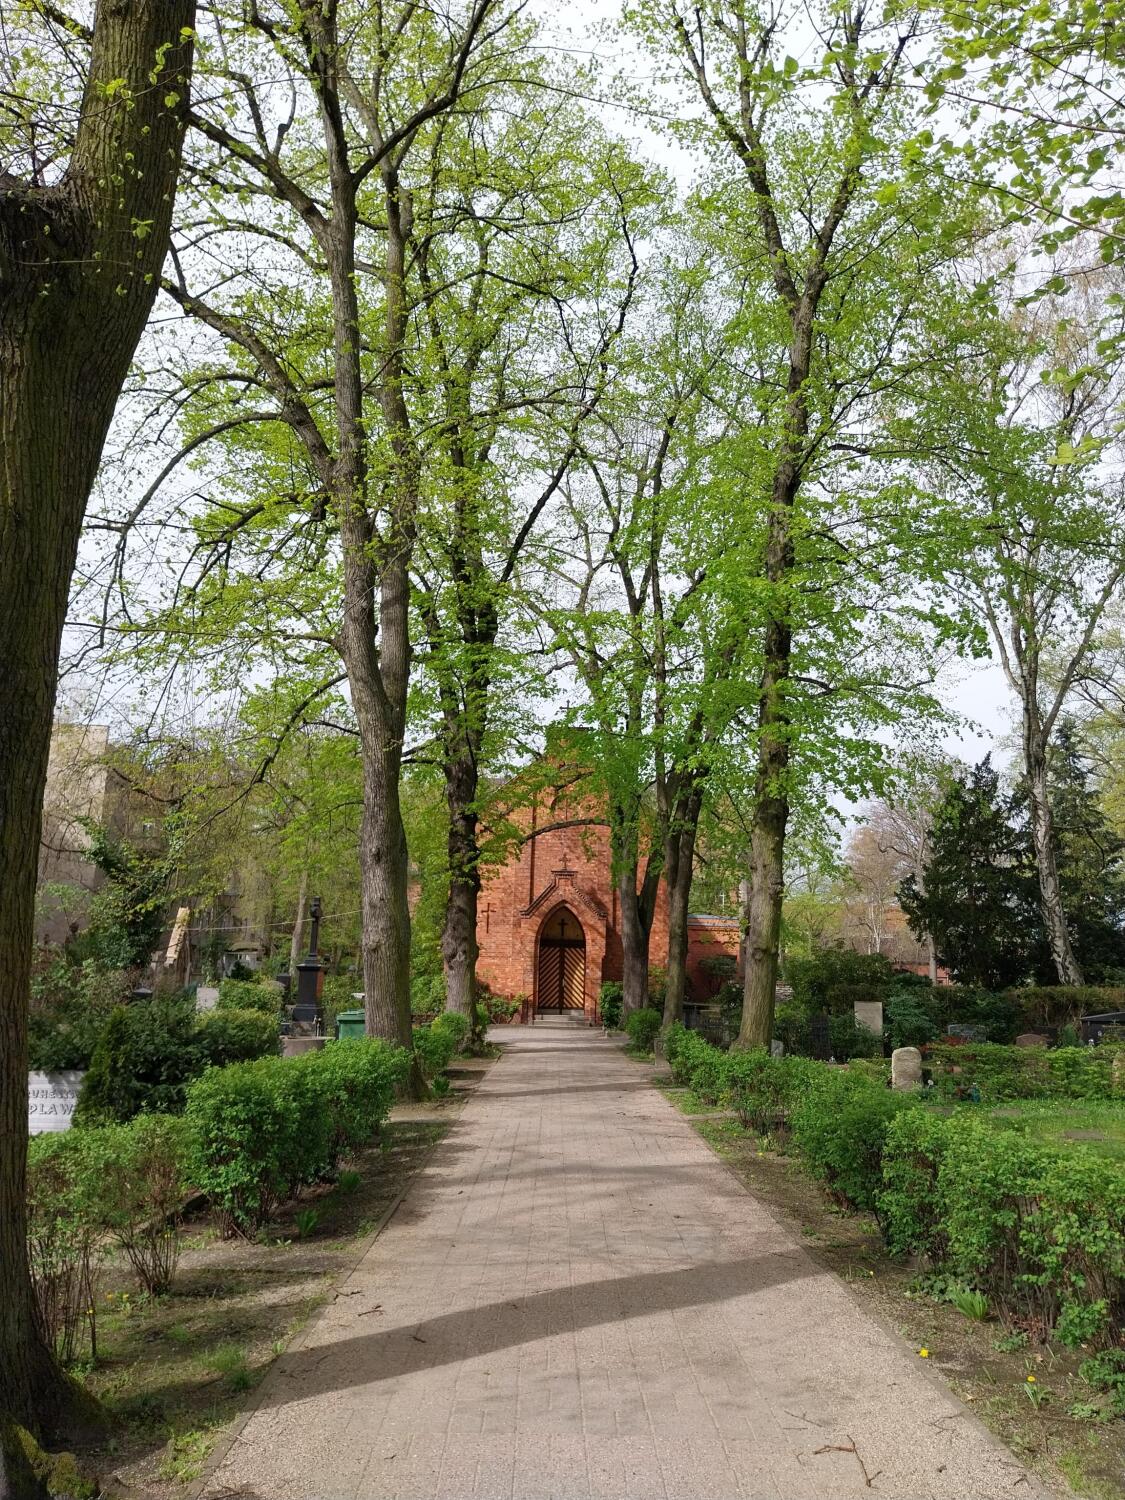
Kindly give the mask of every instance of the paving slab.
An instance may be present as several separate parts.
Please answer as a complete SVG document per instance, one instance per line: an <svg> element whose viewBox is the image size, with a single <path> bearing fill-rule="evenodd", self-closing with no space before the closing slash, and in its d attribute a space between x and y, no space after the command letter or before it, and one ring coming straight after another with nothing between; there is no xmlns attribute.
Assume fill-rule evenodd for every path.
<svg viewBox="0 0 1125 1500"><path fill-rule="evenodd" d="M469 1500L833 1500L872 1495L903 1500L1033 1500L1050 1495L898 1338L875 1320L730 1173L613 1039L562 1023L502 1031L503 1052L334 1302L271 1369L253 1411L201 1488L208 1500Z"/></svg>

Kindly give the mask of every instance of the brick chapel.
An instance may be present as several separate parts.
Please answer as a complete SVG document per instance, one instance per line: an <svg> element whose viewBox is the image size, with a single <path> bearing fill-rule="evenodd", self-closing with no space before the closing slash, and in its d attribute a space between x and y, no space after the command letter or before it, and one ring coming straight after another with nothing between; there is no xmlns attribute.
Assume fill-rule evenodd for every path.
<svg viewBox="0 0 1125 1500"><path fill-rule="evenodd" d="M577 806L565 791L549 788L536 792L510 816L521 837L508 863L483 870L478 916L478 975L498 996L528 998L528 1015L582 1013L588 1025L597 1023L600 986L623 977L623 953L619 927L617 890L612 874L609 830L598 807L586 799ZM736 917L694 914L689 918L688 997L701 1001L711 998L721 982L704 961L723 954L738 958L740 933ZM668 891L661 882L651 934L651 963L661 967L666 953L668 928Z"/></svg>

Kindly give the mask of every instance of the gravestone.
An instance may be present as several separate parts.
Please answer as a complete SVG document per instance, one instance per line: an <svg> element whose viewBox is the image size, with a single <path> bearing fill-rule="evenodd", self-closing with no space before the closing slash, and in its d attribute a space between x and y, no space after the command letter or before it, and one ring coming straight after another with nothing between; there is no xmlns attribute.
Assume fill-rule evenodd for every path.
<svg viewBox="0 0 1125 1500"><path fill-rule="evenodd" d="M831 1040L828 1014L817 1014L810 1019L810 1045L812 1056L816 1059L823 1061L828 1061L831 1055Z"/></svg>
<svg viewBox="0 0 1125 1500"><path fill-rule="evenodd" d="M201 985L196 988L196 1008L198 1012L206 1012L214 1009L217 1005L220 991L217 986Z"/></svg>
<svg viewBox="0 0 1125 1500"><path fill-rule="evenodd" d="M893 1090L909 1091L920 1088L922 1084L922 1060L920 1050L915 1047L901 1047L893 1050L891 1056L891 1086Z"/></svg>
<svg viewBox="0 0 1125 1500"><path fill-rule="evenodd" d="M64 1131L70 1128L85 1071L71 1070L48 1073L30 1071L28 1093L28 1128L31 1135Z"/></svg>
<svg viewBox="0 0 1125 1500"><path fill-rule="evenodd" d="M863 1027L881 1037L883 1033L883 1003L878 1000L871 1001L854 1001L854 1016L857 1027Z"/></svg>
<svg viewBox="0 0 1125 1500"><path fill-rule="evenodd" d="M772 1058L782 1058L785 1054L785 1045L783 1041L775 1039L770 1042L770 1053Z"/></svg>
<svg viewBox="0 0 1125 1500"><path fill-rule="evenodd" d="M949 1023L946 1027L946 1034L968 1042L977 1042L986 1041L988 1037L987 1027L966 1023Z"/></svg>
<svg viewBox="0 0 1125 1500"><path fill-rule="evenodd" d="M1046 1035L1035 1032L1021 1034L1015 1038L1015 1046L1027 1048L1036 1047L1044 1047L1048 1045L1049 1039Z"/></svg>
<svg viewBox="0 0 1125 1500"><path fill-rule="evenodd" d="M318 1051L324 1048L326 1041L325 1036L301 1035L291 1035L282 1037L282 1056L287 1057L297 1057L312 1051Z"/></svg>
<svg viewBox="0 0 1125 1500"><path fill-rule="evenodd" d="M1098 1043L1106 1031L1114 1032L1119 1029L1125 1029L1125 1010L1105 1013L1086 1015L1081 1019L1081 1040L1085 1043Z"/></svg>

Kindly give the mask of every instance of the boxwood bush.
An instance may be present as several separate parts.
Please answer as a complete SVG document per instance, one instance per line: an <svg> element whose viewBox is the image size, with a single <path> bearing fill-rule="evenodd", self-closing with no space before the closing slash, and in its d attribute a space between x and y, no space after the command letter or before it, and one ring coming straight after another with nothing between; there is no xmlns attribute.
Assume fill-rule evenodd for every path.
<svg viewBox="0 0 1125 1500"><path fill-rule="evenodd" d="M946 1119L917 1109L900 1114L886 1130L880 1210L889 1249L925 1254L932 1263L985 1291L998 1308L1050 1330L1065 1344L1116 1347L1125 1331L1125 1177L1118 1163L1078 1147L1062 1152L1032 1143L1017 1132L963 1110Z"/></svg>
<svg viewBox="0 0 1125 1500"><path fill-rule="evenodd" d="M197 1036L208 1064L220 1066L277 1054L280 1050L280 1018L277 1013L267 1014L259 1010L216 1009L199 1016L197 1026Z"/></svg>
<svg viewBox="0 0 1125 1500"><path fill-rule="evenodd" d="M374 1137L386 1118L396 1088L405 1078L409 1062L407 1053L380 1040L365 1038L335 1043L299 1058L268 1058L209 1070L188 1089L186 1116L190 1132L193 1180L210 1198L229 1226L248 1233L260 1228L279 1203L309 1182L333 1176L341 1157Z"/></svg>
<svg viewBox="0 0 1125 1500"><path fill-rule="evenodd" d="M654 1007L644 1007L630 1013L625 1020L625 1030L632 1047L639 1051L646 1052L652 1051L657 1036L663 1023L662 1013Z"/></svg>
<svg viewBox="0 0 1125 1500"><path fill-rule="evenodd" d="M457 1012L443 1011L430 1024L413 1027L413 1045L424 1077L430 1082L447 1068L469 1032L469 1022L467 1017Z"/></svg>

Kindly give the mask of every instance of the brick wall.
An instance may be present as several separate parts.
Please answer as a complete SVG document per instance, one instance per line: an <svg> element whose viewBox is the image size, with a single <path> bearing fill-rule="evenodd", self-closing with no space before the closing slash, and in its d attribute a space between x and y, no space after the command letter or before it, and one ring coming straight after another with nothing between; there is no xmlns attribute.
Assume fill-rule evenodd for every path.
<svg viewBox="0 0 1125 1500"><path fill-rule="evenodd" d="M623 961L616 892L612 878L609 834L602 807L594 800L543 792L533 807L516 810L510 821L521 831L522 841L505 864L484 871L478 917L478 974L498 995L536 997L538 939L543 926L563 907L580 924L586 944L585 1014L592 1024L601 982L621 979ZM720 951L738 955L738 923L725 919L692 919L689 932L688 973L693 992L705 997L712 993L716 982L700 968L701 960ZM664 885L660 885L651 943L652 964L664 965L667 946L668 900Z"/></svg>

